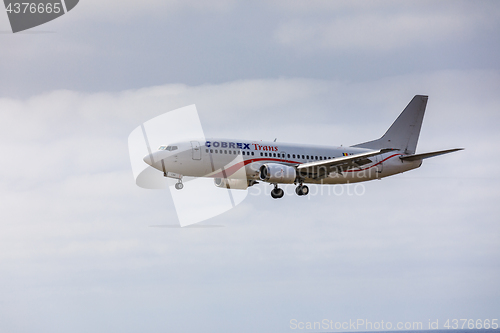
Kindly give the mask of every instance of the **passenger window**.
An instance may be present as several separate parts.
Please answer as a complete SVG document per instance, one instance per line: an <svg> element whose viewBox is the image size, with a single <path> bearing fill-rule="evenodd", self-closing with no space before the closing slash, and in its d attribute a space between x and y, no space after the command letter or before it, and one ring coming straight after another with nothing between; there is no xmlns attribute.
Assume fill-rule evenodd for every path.
<svg viewBox="0 0 500 333"><path fill-rule="evenodd" d="M276 153L273 153L273 157L276 157Z"/></svg>
<svg viewBox="0 0 500 333"><path fill-rule="evenodd" d="M290 154L287 154L287 158L290 158Z"/></svg>
<svg viewBox="0 0 500 333"><path fill-rule="evenodd" d="M309 155L306 155L306 158L309 159Z"/></svg>
<svg viewBox="0 0 500 333"><path fill-rule="evenodd" d="M264 153L260 152L260 156L263 156L263 154ZM253 152L252 153L253 155Z"/></svg>
<svg viewBox="0 0 500 333"><path fill-rule="evenodd" d="M224 154L227 154L227 150L224 150Z"/></svg>
<svg viewBox="0 0 500 333"><path fill-rule="evenodd" d="M210 149L210 153L213 153L213 149Z"/></svg>
<svg viewBox="0 0 500 333"><path fill-rule="evenodd" d="M251 152L251 155L254 156L254 152Z"/></svg>
<svg viewBox="0 0 500 333"><path fill-rule="evenodd" d="M229 154L231 154L231 151L229 151Z"/></svg>
<svg viewBox="0 0 500 333"><path fill-rule="evenodd" d="M218 153L218 150L216 148L215 153Z"/></svg>

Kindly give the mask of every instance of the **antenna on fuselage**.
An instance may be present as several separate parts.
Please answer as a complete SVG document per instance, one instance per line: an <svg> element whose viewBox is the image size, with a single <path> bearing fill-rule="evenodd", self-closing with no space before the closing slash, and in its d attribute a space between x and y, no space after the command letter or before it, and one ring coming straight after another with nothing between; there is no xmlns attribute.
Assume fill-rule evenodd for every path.
<svg viewBox="0 0 500 333"><path fill-rule="evenodd" d="M273 142L276 142L277 138L275 138Z"/></svg>

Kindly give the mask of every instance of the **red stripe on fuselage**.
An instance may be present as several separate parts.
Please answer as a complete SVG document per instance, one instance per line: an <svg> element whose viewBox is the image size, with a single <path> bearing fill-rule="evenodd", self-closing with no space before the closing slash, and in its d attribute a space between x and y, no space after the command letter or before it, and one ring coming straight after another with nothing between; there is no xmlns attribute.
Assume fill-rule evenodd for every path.
<svg viewBox="0 0 500 333"><path fill-rule="evenodd" d="M377 163L369 167L363 169L353 170L347 170L344 172L355 172L367 170L376 166L393 157L400 155L401 154L394 154Z"/></svg>
<svg viewBox="0 0 500 333"><path fill-rule="evenodd" d="M275 162L288 163L298 165L304 163L289 160L285 160L264 158L258 158L254 159L250 159L239 162L224 170L226 177L229 177L235 173L241 168L249 164L254 162L265 161ZM367 170L376 166L380 164L393 157L400 155L401 154L394 154L381 161L369 167L363 169L353 170L347 170L344 172L355 172ZM211 177L216 178L225 178L222 171L214 175L209 176Z"/></svg>
<svg viewBox="0 0 500 333"><path fill-rule="evenodd" d="M239 162L235 164L224 170L226 174L226 176L230 176L237 172L239 169L251 163L255 162L264 161L276 162L287 163L296 164L300 164L302 163L298 162L287 160L259 158L254 158L256 159L250 159ZM221 171L214 175L209 176L211 177L216 178L222 178L223 176L223 172Z"/></svg>

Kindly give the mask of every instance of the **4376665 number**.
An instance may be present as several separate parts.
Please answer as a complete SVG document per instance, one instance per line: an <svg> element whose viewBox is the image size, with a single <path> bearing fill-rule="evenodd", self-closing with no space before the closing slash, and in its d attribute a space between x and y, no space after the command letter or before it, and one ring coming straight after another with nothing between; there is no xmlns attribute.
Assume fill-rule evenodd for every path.
<svg viewBox="0 0 500 333"><path fill-rule="evenodd" d="M47 4L41 3L9 3L6 10L9 14L12 13L29 13L33 14L37 13L40 14L45 13L49 13L47 14L53 13L57 14L61 12L62 8L61 7L61 3L57 2L55 3L45 3Z"/></svg>
<svg viewBox="0 0 500 333"><path fill-rule="evenodd" d="M498 319L483 319L485 320L477 319L478 320L470 319L448 319L445 323L443 327L447 329L491 329L496 329L499 327L498 323Z"/></svg>

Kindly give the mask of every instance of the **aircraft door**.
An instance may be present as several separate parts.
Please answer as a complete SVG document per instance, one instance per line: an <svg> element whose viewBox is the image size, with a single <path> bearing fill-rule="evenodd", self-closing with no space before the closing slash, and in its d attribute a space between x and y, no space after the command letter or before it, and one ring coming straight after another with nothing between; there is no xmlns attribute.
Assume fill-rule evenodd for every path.
<svg viewBox="0 0 500 333"><path fill-rule="evenodd" d="M201 150L200 145L198 141L191 141L192 151L192 159L195 160L201 160Z"/></svg>

